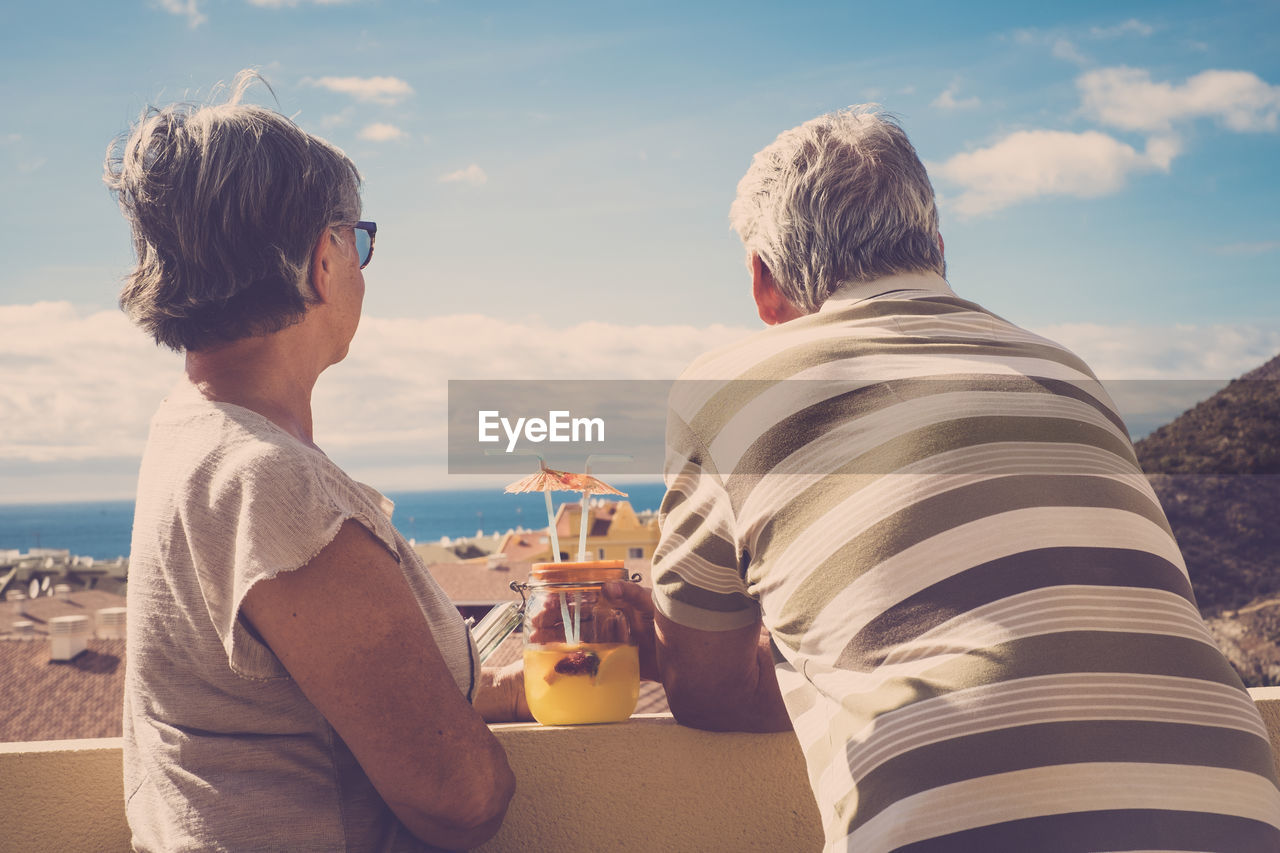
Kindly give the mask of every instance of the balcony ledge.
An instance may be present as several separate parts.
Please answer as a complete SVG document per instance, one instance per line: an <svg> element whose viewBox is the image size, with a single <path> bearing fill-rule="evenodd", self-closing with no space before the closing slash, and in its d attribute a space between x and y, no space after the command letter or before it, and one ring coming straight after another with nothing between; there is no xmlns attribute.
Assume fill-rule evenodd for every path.
<svg viewBox="0 0 1280 853"><path fill-rule="evenodd" d="M561 853L603 850L818 850L822 839L798 744L793 734L707 733L679 726L669 715L641 715L624 724L554 728L526 723L492 726L507 753L520 784L501 831L481 851L555 850ZM130 835L124 818L120 738L0 744L0 838L18 842L30 853L129 850ZM1271 735L1273 755L1280 757L1280 687L1250 689Z"/></svg>

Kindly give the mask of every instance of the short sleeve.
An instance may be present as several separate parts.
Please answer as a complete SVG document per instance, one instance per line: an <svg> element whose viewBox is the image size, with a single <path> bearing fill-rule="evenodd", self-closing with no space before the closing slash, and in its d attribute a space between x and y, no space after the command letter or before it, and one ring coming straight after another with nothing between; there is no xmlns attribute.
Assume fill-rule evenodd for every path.
<svg viewBox="0 0 1280 853"><path fill-rule="evenodd" d="M265 442L257 435L238 445L233 442L214 458L206 459L193 478L183 510L185 529L195 566L195 579L232 672L250 679L286 678L287 672L271 650L255 634L239 612L246 594L256 583L305 566L333 540L344 522L352 518L370 530L398 561L399 557L390 521L353 482L336 477L321 455L281 435Z"/></svg>
<svg viewBox="0 0 1280 853"><path fill-rule="evenodd" d="M733 630L759 621L759 605L749 593L741 571L730 498L703 445L682 418L673 411L668 414L666 458L663 471L667 490L660 511L660 540L653 560L654 606L670 620L690 628L712 631Z"/></svg>

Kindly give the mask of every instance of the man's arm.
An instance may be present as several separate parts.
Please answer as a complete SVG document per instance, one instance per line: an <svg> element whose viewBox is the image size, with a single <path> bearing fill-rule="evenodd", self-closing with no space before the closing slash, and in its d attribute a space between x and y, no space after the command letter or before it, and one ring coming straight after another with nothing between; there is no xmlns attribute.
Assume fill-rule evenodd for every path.
<svg viewBox="0 0 1280 853"><path fill-rule="evenodd" d="M686 627L672 621L659 612L654 615L658 664L673 716L683 725L714 731L778 732L792 730L792 725L781 697L771 651L759 623L726 631L704 631Z"/></svg>
<svg viewBox="0 0 1280 853"><path fill-rule="evenodd" d="M333 541L307 565L258 583L245 595L242 611L305 694L341 736L390 808L419 839L448 849L466 849L482 843L496 833L516 785L504 752L482 719L458 689L396 560L363 525L347 520ZM352 578L360 579L360 593L352 596Z"/></svg>
<svg viewBox="0 0 1280 853"><path fill-rule="evenodd" d="M606 598L627 608L633 633L640 641L642 674L652 670L664 686L672 714L681 724L706 730L772 732L791 730L792 726L781 697L769 643L758 619L750 625L725 631L706 631L686 627L655 611L650 591L634 583L616 583L605 586ZM656 666L649 666L651 656L656 657Z"/></svg>

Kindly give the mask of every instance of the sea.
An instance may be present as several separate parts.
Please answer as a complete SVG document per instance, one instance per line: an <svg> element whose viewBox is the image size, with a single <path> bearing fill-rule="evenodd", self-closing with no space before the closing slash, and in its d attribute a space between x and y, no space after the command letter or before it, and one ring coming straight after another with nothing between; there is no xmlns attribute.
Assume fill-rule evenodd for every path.
<svg viewBox="0 0 1280 853"><path fill-rule="evenodd" d="M541 493L505 494L498 489L386 492L395 505L392 521L404 537L420 542L504 532L516 528L535 529L547 527L545 500ZM106 559L129 556L134 503L126 500L18 505L0 505L0 551L14 549L26 552L33 548L67 549L72 555ZM637 511L657 510L665 490L662 483L614 484ZM573 492L552 493L554 506L575 501Z"/></svg>

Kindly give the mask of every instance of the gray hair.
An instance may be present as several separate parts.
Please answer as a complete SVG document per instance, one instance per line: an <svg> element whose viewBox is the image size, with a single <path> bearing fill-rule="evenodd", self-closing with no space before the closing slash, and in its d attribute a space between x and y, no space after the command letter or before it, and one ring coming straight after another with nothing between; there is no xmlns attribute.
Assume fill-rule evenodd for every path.
<svg viewBox="0 0 1280 853"><path fill-rule="evenodd" d="M875 105L860 105L821 116L780 134L775 141L755 155L730 210L730 220L750 255L757 252L772 274L783 296L808 313L816 311L833 291L847 282L864 282L895 273L933 271L945 276L944 258L938 242L938 217L933 191L925 169L902 128Z"/></svg>
<svg viewBox="0 0 1280 853"><path fill-rule="evenodd" d="M120 307L158 343L177 351L198 350L217 343L274 332L299 321L315 298L309 283L310 253L325 228L356 222L360 213L360 173L342 151L305 131L276 111L239 102L249 85L262 77L248 69L237 75L227 102L214 105L183 103L145 109L137 123L108 146L103 178L130 224L138 263L121 288Z"/></svg>

